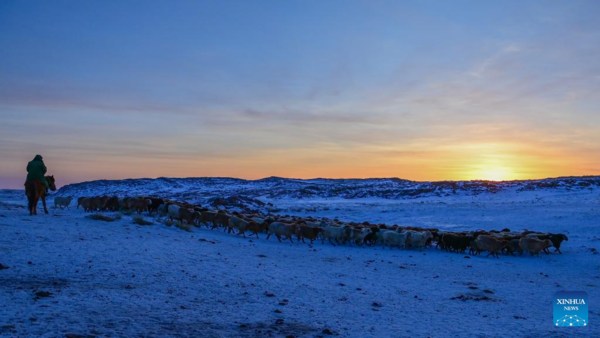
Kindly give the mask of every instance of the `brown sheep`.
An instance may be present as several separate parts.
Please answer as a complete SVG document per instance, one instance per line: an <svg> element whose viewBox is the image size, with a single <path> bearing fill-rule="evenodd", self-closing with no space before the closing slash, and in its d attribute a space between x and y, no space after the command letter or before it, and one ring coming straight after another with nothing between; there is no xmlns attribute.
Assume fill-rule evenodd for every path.
<svg viewBox="0 0 600 338"><path fill-rule="evenodd" d="M260 233L264 232L268 229L269 223L267 222L262 222L260 223L255 221L249 223L246 229L247 231L251 231L252 232L251 236L255 234L257 238L259 238L258 233Z"/></svg>
<svg viewBox="0 0 600 338"><path fill-rule="evenodd" d="M118 211L120 207L118 197L114 196L107 199L102 208L103 211Z"/></svg>
<svg viewBox="0 0 600 338"><path fill-rule="evenodd" d="M504 249L508 245L508 241L504 240L500 240L488 235L479 235L475 241L479 251L489 251L488 255L485 256L487 257L492 254L495 258L499 258L498 252Z"/></svg>
<svg viewBox="0 0 600 338"><path fill-rule="evenodd" d="M144 211L146 211L149 205L149 203L147 199L141 198L137 198L139 199L134 199L129 201L130 210L131 209L135 211L139 214L140 214Z"/></svg>
<svg viewBox="0 0 600 338"><path fill-rule="evenodd" d="M507 251L507 253L514 256L514 252L519 252L520 255L524 254L523 253L523 251L520 246L520 239L516 238L514 239L510 239L509 242L508 246L506 247Z"/></svg>
<svg viewBox="0 0 600 338"><path fill-rule="evenodd" d="M313 227L308 225L300 224L296 229L296 235L299 241L301 240L304 244L305 242L305 238L309 239L312 242L309 244L314 244L314 240L318 238L319 234L323 231L323 228L319 227Z"/></svg>
<svg viewBox="0 0 600 338"><path fill-rule="evenodd" d="M122 205L123 209L130 210L133 208L133 203L134 203L136 199L131 197L124 197L122 201Z"/></svg>
<svg viewBox="0 0 600 338"><path fill-rule="evenodd" d="M252 222L252 227L257 222L251 221L247 221L241 218L234 216L233 216L229 218L228 225L228 233L230 233L233 229L237 229L239 234L237 235L242 234L245 239L245 233Z"/></svg>
<svg viewBox="0 0 600 338"><path fill-rule="evenodd" d="M91 198L90 207L90 211L98 211L102 209L106 201L109 199L108 196L102 196L104 197L97 196L99 197L95 197Z"/></svg>
<svg viewBox="0 0 600 338"><path fill-rule="evenodd" d="M185 221L188 224L195 224L195 220L197 219L197 214L186 208L182 207L180 208L179 209L179 218L182 223Z"/></svg>
<svg viewBox="0 0 600 338"><path fill-rule="evenodd" d="M208 226L208 224L214 224L217 213L216 212L202 211L198 213L198 221L200 225L205 224Z"/></svg>
<svg viewBox="0 0 600 338"><path fill-rule="evenodd" d="M479 255L481 251L479 249L477 245L477 244L476 240L472 240L470 243L470 246L468 254L471 255Z"/></svg>
<svg viewBox="0 0 600 338"><path fill-rule="evenodd" d="M84 198L79 202L85 212L91 211L92 209L92 198Z"/></svg>
<svg viewBox="0 0 600 338"><path fill-rule="evenodd" d="M219 227L223 227L225 231L227 230L230 216L223 211L219 211L215 216L211 230Z"/></svg>

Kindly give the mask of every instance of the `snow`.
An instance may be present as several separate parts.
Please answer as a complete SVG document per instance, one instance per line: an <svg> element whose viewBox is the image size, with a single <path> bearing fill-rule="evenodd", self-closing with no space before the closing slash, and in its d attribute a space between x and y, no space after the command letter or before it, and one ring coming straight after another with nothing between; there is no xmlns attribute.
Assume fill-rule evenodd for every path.
<svg viewBox="0 0 600 338"><path fill-rule="evenodd" d="M0 336L63 336L67 334L114 336L284 337L288 335L299 337L326 336L325 329L343 337L501 337L586 337L599 336L600 305L600 257L590 249L600 250L600 198L597 189L564 190L559 188L519 192L509 187L498 193L409 199L356 198L262 198L273 203L283 213L395 224L430 226L452 229L526 229L566 233L570 239L561 248L564 254L497 258L473 257L430 249L424 252L341 246L280 243L273 239L252 239L201 228L188 232L159 223L149 226L135 226L128 215L114 222L88 220L82 210L54 210L48 215L29 216L24 207L25 199L22 191L0 191L0 264L10 267L0 271ZM589 326L578 328L557 328L552 325L552 295L560 290L585 291L589 294ZM48 291L52 296L36 299L35 292Z"/></svg>
<svg viewBox="0 0 600 338"><path fill-rule="evenodd" d="M481 194L491 195L501 192L542 192L553 191L560 192L594 190L600 188L600 177L596 176L586 177L566 177L536 180L507 181L503 182L471 181L416 182L394 178L374 179L321 179L303 180L272 177L258 180L249 180L209 177L187 178L132 179L116 181L101 180L68 185L61 188L58 194L64 196L116 195L120 196L133 195L156 195L166 198L201 203L212 197L241 196L249 198L264 198L278 200L289 198L296 200L323 198L333 198L354 199L377 198L395 200L409 200L417 198L474 196Z"/></svg>

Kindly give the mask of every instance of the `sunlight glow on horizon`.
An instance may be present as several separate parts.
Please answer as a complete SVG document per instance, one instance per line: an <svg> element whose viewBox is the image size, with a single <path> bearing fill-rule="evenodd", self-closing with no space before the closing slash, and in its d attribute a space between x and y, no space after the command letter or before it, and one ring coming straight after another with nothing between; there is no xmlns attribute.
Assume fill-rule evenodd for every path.
<svg viewBox="0 0 600 338"><path fill-rule="evenodd" d="M58 180L57 186L99 179L151 178L164 177L232 177L246 179L259 179L272 176L303 179L324 178L372 178L395 177L417 181L463 181L474 180L503 181L546 178L564 176L582 176L594 173L570 171L569 175L564 175L559 167L551 168L552 163L563 162L568 165L568 157L548 162L538 158L529 159L510 154L511 146L494 143L486 146L483 144L465 151L463 147L440 154L421 156L392 156L382 160L379 154L364 151L333 156L328 150L321 153L296 151L287 155L285 151L274 151L264 154L205 159L195 156L185 156L170 158L153 158L152 154L133 158L100 155L91 160L81 161L79 156L64 156L49 148L47 153L43 152L50 174L54 174ZM2 188L21 188L23 178L18 176L11 181L2 182ZM13 171L19 171L31 158L22 157Z"/></svg>

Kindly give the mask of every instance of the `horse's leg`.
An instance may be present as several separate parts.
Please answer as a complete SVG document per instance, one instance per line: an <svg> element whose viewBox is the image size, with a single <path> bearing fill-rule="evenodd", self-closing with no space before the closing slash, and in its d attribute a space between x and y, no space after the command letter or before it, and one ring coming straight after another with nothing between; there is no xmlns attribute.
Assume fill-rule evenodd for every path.
<svg viewBox="0 0 600 338"><path fill-rule="evenodd" d="M28 195L27 197L28 199L28 207L30 214L30 216L33 215L33 204L32 197Z"/></svg>
<svg viewBox="0 0 600 338"><path fill-rule="evenodd" d="M45 197L42 193L42 197L41 197L44 209L44 211L47 215L49 213L47 207Z"/></svg>
<svg viewBox="0 0 600 338"><path fill-rule="evenodd" d="M32 199L32 213L33 215L37 215L37 206L39 198L38 198L35 196L33 196Z"/></svg>

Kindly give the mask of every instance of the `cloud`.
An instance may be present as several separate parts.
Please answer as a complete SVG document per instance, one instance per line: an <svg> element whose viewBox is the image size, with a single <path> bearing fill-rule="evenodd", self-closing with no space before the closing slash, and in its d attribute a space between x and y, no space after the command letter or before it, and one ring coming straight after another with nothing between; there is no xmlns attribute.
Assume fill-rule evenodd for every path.
<svg viewBox="0 0 600 338"><path fill-rule="evenodd" d="M500 49L499 51L492 55L487 58L480 63L475 66L470 72L469 70L469 75L478 78L485 76L491 68L495 68L513 54L520 52L522 48L514 44L508 44Z"/></svg>

